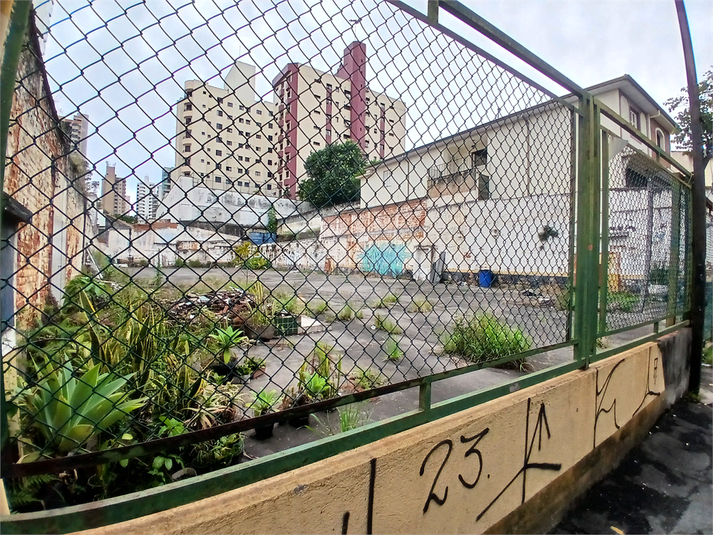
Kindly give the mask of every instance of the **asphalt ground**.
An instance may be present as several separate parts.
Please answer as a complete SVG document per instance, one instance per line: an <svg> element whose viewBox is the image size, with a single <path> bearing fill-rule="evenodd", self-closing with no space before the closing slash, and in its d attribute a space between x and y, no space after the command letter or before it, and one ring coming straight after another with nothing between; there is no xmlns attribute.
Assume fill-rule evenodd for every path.
<svg viewBox="0 0 713 535"><path fill-rule="evenodd" d="M710 367L703 367L700 403L681 400L660 417L645 440L628 454L616 469L579 499L578 503L550 533L563 534L641 534L656 533L689 534L713 534L712 436L713 432L713 376Z"/></svg>

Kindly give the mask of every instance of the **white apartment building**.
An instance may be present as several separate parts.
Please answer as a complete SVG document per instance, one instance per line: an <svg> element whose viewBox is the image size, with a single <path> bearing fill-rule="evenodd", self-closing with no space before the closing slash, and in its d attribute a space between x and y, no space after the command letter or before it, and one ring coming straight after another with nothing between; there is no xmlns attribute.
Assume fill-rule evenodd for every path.
<svg viewBox="0 0 713 535"><path fill-rule="evenodd" d="M148 177L145 177L145 181L139 181L137 186L135 210L139 222L150 222L155 220L159 204L160 185L150 183Z"/></svg>
<svg viewBox="0 0 713 535"><path fill-rule="evenodd" d="M406 109L402 101L371 90L366 85L366 45L356 41L346 48L341 65L335 74L318 71L308 65L289 63L272 82L279 104L258 99L255 89L255 67L238 61L226 76L223 89L195 80L185 83L186 97L177 103L176 168L171 174L174 184L181 176L193 176L195 185L200 184L215 190L235 190L241 193L296 197L299 181L305 176L304 163L310 154L330 144L352 140L359 145L370 160L387 158L404 152Z"/></svg>
<svg viewBox="0 0 713 535"><path fill-rule="evenodd" d="M270 196L277 196L279 192L274 176L277 169L277 156L274 151L274 144L277 139L278 131L274 116L276 109L275 104L257 99L255 88L255 67L241 62L236 62L226 77L223 88L214 87L196 79L185 82L185 98L177 103L175 112L177 117L175 169L171 173L172 180L175 184L181 176L193 176L194 186L204 186L214 190L232 190L248 194L260 193Z"/></svg>

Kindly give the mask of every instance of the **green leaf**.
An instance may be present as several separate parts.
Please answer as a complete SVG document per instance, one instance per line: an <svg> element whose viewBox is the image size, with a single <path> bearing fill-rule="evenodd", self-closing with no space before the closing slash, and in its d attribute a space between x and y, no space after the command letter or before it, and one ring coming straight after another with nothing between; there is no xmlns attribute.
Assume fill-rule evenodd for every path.
<svg viewBox="0 0 713 535"><path fill-rule="evenodd" d="M152 466L154 470L159 470L163 466L165 459L164 457L158 456L156 457L155 457L153 461Z"/></svg>
<svg viewBox="0 0 713 535"><path fill-rule="evenodd" d="M120 466L124 468L128 467L129 459L123 459L119 461Z"/></svg>
<svg viewBox="0 0 713 535"><path fill-rule="evenodd" d="M164 463L167 470L171 470L171 469L173 465L173 460L170 458L166 458Z"/></svg>

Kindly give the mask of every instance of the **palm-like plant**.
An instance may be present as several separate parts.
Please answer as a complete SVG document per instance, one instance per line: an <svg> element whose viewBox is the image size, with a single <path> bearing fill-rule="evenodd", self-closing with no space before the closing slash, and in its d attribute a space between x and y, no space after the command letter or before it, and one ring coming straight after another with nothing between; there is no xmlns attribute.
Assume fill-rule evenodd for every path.
<svg viewBox="0 0 713 535"><path fill-rule="evenodd" d="M75 379L71 362L67 361L57 369L53 369L42 379L28 396L28 409L33 419L33 424L43 435L48 443L60 452L66 453L82 445L94 435L107 429L127 416L130 412L143 406L148 398L128 399L129 393L121 391L131 375L117 378L113 374L107 373L99 374L101 364L96 364L80 377Z"/></svg>
<svg viewBox="0 0 713 535"><path fill-rule="evenodd" d="M223 359L224 364L228 364L231 359L231 348L247 340L249 338L243 335L242 331L238 330L234 330L232 326L228 326L226 329L217 328L214 333L210 334L209 337L218 343L220 351L222 351Z"/></svg>
<svg viewBox="0 0 713 535"><path fill-rule="evenodd" d="M255 417L257 417L272 412L275 406L281 401L282 397L276 390L264 390L253 396L251 406Z"/></svg>

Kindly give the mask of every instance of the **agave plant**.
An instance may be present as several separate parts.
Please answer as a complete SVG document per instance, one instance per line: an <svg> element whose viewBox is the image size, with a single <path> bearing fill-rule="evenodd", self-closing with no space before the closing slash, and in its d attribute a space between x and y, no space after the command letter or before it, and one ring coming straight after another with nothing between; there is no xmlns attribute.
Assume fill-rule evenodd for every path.
<svg viewBox="0 0 713 535"><path fill-rule="evenodd" d="M225 364L228 364L231 359L231 348L239 344L248 339L240 330L235 330L230 326L224 329L217 328L214 333L210 334L209 337L217 342L223 354L223 360Z"/></svg>
<svg viewBox="0 0 713 535"><path fill-rule="evenodd" d="M33 424L44 436L48 445L52 446L62 453L66 453L82 445L94 435L108 428L126 417L128 413L143 406L148 398L127 399L130 394L121 390L131 376L115 378L111 373L99 373L101 364L96 364L80 377L75 379L72 363L68 361L51 371L42 379L28 396L28 408L33 419Z"/></svg>
<svg viewBox="0 0 713 535"><path fill-rule="evenodd" d="M280 402L282 398L276 390L263 390L252 397L250 406L252 409L256 417L272 412L275 406Z"/></svg>

